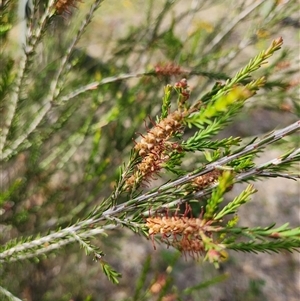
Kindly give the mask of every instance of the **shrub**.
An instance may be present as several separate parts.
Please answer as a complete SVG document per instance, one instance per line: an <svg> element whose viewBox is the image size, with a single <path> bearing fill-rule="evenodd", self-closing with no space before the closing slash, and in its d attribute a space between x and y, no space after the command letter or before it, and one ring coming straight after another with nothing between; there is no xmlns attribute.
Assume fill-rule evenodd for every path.
<svg viewBox="0 0 300 301"><path fill-rule="evenodd" d="M166 1L158 5L151 1L139 5L146 7L145 18L137 25L127 28L127 33L111 42L106 34L111 28L90 24L103 1L97 0L91 3L51 0L21 7L19 21L27 33L20 31L22 49L10 42L9 33L17 19L15 2L7 0L2 3L0 30L1 36L1 142L1 245L0 255L2 284L0 291L8 300L20 300L16 295L28 300L74 300L76 296L85 300L98 300L96 290L89 294L80 282L90 278L82 272L80 281L73 279L74 270L85 260L77 253L78 245L99 264L86 263L85 272L100 266L108 279L119 284L121 274L112 261L117 235L125 235L125 227L150 239L154 248L165 244L169 249L166 261L173 267L177 259L175 249L186 259L206 260L218 267L227 259L229 250L258 253L267 252L295 251L299 249L300 228L284 224L277 227L272 219L267 225L245 226L237 211L249 202L256 191L253 181L276 177L296 180L300 177L296 165L300 158L300 150L296 148L300 121L296 119L300 112L297 96L297 63L293 60L292 52L282 48L283 38L270 38L285 26L299 26L291 19L298 6L293 2L259 1L249 4L244 0L232 10L232 21L227 15L215 22L197 21L189 24L188 33L183 25L217 2L187 6L184 1ZM261 133L258 137L227 135L225 131L238 116L244 116L260 108L294 114L291 123L268 133ZM149 300L157 295L157 300L176 300L224 279L222 275L181 291L171 288L172 281L167 277L158 278L151 285L145 280L150 272L150 259L146 259L134 293L126 293L134 300ZM99 57L90 56L85 46L89 39L96 37L98 31L106 40L97 51L103 51ZM67 287L51 292L55 269L61 270L66 262L68 268L61 273ZM269 151L271 146L282 153L257 164L256 158ZM250 183L233 197L227 193L244 182ZM245 55L250 48L252 59ZM36 283L44 283L39 289Z"/></svg>

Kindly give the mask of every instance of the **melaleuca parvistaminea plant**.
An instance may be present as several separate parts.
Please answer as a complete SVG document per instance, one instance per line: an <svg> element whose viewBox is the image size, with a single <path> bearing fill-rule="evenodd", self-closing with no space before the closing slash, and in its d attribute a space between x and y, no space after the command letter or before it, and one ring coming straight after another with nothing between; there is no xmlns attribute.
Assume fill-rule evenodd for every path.
<svg viewBox="0 0 300 301"><path fill-rule="evenodd" d="M292 149L281 156L259 165L254 162L257 153L263 151L264 147L300 129L300 121L266 135L261 138L246 142L238 137L219 139L214 138L243 107L246 101L254 95L265 83L264 76L250 81L250 75L264 64L271 55L282 46L282 38L275 40L267 50L263 51L253 59L231 79L223 83L218 83L198 101L192 102L187 80L183 79L172 85L166 85L164 92L161 113L136 141L132 148L130 160L120 171L118 180L112 194L91 211L87 217L67 227L35 239L8 242L0 251L0 263L17 261L35 257L61 248L70 243L79 242L88 254L94 255L95 259L100 260L103 270L110 280L118 282L118 274L102 260L103 252L90 243L88 239L94 236L119 227L125 226L137 232L141 232L148 238L158 240L196 258L202 257L217 265L226 257L226 250L230 249L249 252L264 252L286 250L292 251L300 247L300 228L291 229L287 224L277 228L272 225L266 228L250 228L237 226L237 209L248 201L256 189L251 185L223 207L224 194L236 183L258 179L262 177L282 177L295 179L299 178L299 174L289 173L292 164L300 160L300 149ZM182 71L174 66L166 65L165 69L161 67L156 69L158 75ZM165 171L169 172L167 182L158 186L153 180L164 175ZM191 208L194 202L200 203L202 207L200 214L193 216ZM185 203L185 212L178 211L179 206Z"/></svg>

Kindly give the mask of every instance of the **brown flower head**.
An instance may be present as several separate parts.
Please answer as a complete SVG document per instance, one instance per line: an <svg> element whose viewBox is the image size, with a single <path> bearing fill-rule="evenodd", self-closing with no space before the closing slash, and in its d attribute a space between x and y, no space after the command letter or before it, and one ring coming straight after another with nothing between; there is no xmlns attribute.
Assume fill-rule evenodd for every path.
<svg viewBox="0 0 300 301"><path fill-rule="evenodd" d="M201 176L195 178L192 182L193 187L198 191L199 191L203 189L216 182L217 182L218 178L221 174L221 171L219 170L214 170L210 172Z"/></svg>
<svg viewBox="0 0 300 301"><path fill-rule="evenodd" d="M82 1L74 0L57 0L55 4L56 13L59 15L65 14L70 14L72 8L77 8L76 4L78 3L76 2L80 2Z"/></svg>
<svg viewBox="0 0 300 301"><path fill-rule="evenodd" d="M180 75L186 71L182 70L180 66L175 64L176 63L164 63L166 64L160 63L155 66L155 71L157 75L164 76Z"/></svg>
<svg viewBox="0 0 300 301"><path fill-rule="evenodd" d="M204 246L201 237L199 233L204 230L205 223L202 219L198 218L189 217L185 214L182 216L176 216L178 215L170 216L166 216L150 217L146 219L146 225L149 229L149 236L153 239L155 235L160 235L162 241L166 243L168 246L172 246L176 248L185 254L188 254L192 256L203 254L204 250Z"/></svg>

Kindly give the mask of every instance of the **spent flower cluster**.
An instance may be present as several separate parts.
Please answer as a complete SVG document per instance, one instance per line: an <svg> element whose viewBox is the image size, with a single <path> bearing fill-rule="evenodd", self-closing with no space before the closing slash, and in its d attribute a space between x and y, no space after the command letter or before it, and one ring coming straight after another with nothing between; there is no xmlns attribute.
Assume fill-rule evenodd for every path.
<svg viewBox="0 0 300 301"><path fill-rule="evenodd" d="M170 157L174 152L178 153L182 152L182 148L177 142L172 140L172 138L176 138L182 131L184 126L184 118L189 115L190 111L184 106L185 102L188 100L190 91L189 91L186 79L183 79L174 85L174 89L179 93L178 109L173 112L169 112L169 103L167 106L165 113L166 116L161 118L157 123L153 122L153 128L149 129L146 135L141 135L141 139L134 147L134 151L140 156L141 160L135 167L133 174L126 180L126 184L129 189L139 185L141 181L146 181L161 170L170 158ZM165 88L170 92L173 87L169 85Z"/></svg>

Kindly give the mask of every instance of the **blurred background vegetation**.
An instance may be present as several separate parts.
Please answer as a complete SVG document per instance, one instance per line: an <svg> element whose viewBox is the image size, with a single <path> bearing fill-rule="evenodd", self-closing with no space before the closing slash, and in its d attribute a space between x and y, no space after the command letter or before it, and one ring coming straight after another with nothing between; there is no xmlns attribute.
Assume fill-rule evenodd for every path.
<svg viewBox="0 0 300 301"><path fill-rule="evenodd" d="M111 193L118 174L118 167L127 160L137 133L144 132L149 116L154 117L160 110L163 86L186 77L191 87L193 100L199 100L217 82L229 78L255 54L267 48L273 38L283 36L284 49L264 67L262 72L267 75L267 85L220 136L234 135L249 138L281 127L297 120L300 114L299 95L299 1L266 0L262 1L194 1L115 0L103 2L70 57L69 62L58 83L58 96L52 99L51 107L42 114L55 73L60 67L64 56L92 1L74 1L76 8L71 8L69 13L56 17L48 28L27 71L19 96L16 116L11 125L7 138L12 150L1 158L0 240L2 244L13 238L33 236L67 226L88 215L94 206ZM96 237L93 242L109 255L109 263L123 275L119 285L110 284L103 274L100 265L75 245L68 246L47 258L0 266L1 285L23 300L34 301L70 300L77 301L120 300L246 300L295 300L300 293L299 258L298 254L264 255L234 255L218 271L204 263L182 258L175 252L161 247L154 251L151 243L127 230L113 231L108 237ZM292 226L299 224L298 207L299 185L282 180L261 186L263 193L242 215L244 225L269 224L278 220L290 222ZM22 54L19 42L20 28L16 13L18 1L2 1L1 8L0 30L1 119L5 118L4 103L14 81L15 69ZM182 74L172 76L154 73L162 66L181 67ZM34 131L30 129L34 116L42 116ZM255 212L258 203L265 209L259 213ZM297 143L294 138L285 140L287 144ZM128 79L122 81L121 74L128 74ZM191 164L195 164L198 158L191 157ZM270 148L269 153L276 154L276 149ZM19 144L12 143L21 139Z"/></svg>

